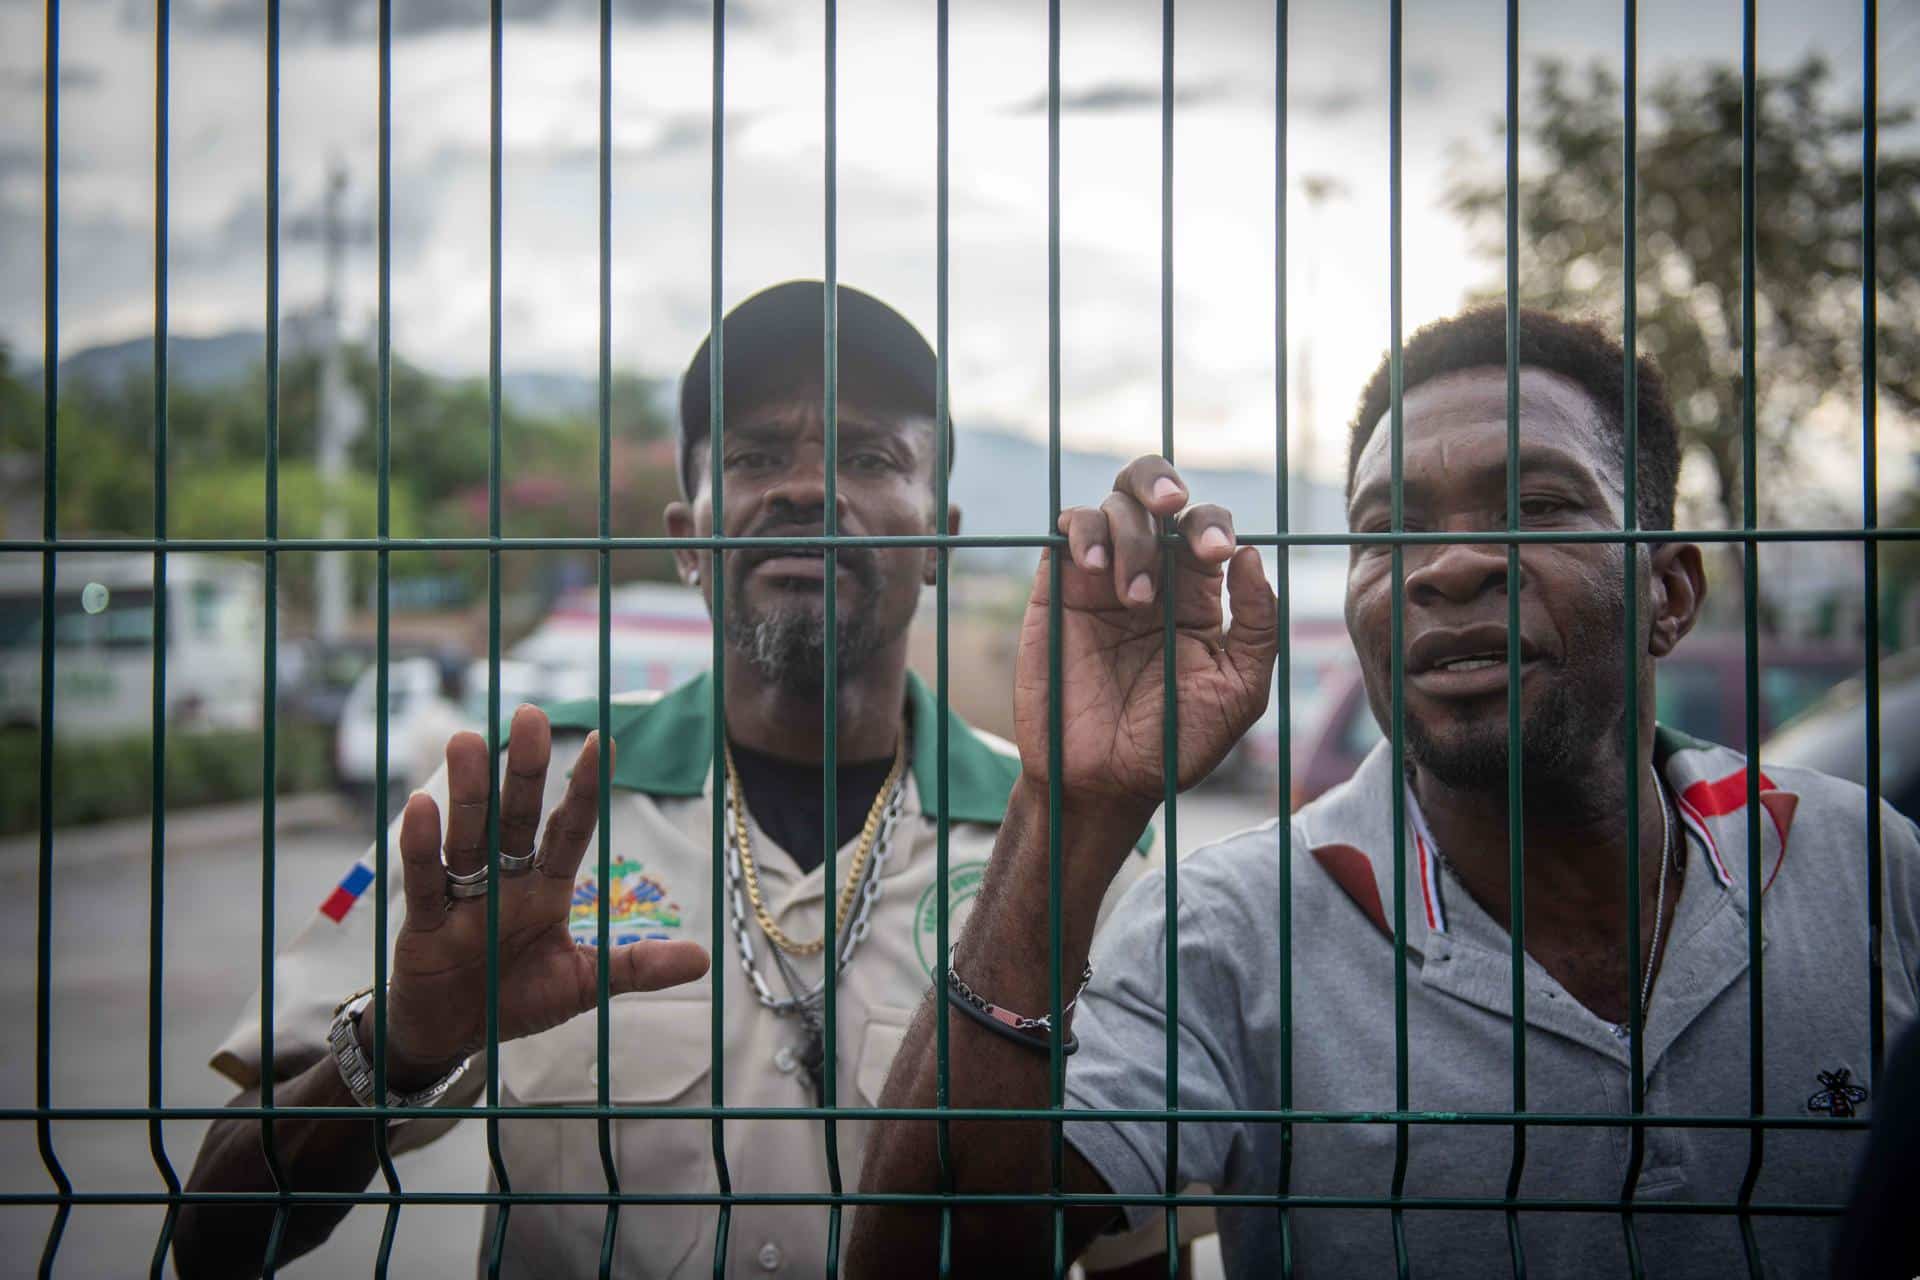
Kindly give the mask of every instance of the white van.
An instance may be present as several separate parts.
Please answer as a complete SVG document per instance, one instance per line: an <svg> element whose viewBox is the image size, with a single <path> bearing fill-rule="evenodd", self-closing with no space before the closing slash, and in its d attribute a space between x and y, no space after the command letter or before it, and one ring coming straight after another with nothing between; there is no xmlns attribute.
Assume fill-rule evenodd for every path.
<svg viewBox="0 0 1920 1280"><path fill-rule="evenodd" d="M60 736L95 737L137 732L151 727L154 635L153 555L147 552L65 553L58 555L53 615L55 727ZM225 554L175 553L167 556L166 719L169 726L259 728L264 700L264 578L257 564ZM39 726L43 559L37 554L0 559L0 728Z"/></svg>

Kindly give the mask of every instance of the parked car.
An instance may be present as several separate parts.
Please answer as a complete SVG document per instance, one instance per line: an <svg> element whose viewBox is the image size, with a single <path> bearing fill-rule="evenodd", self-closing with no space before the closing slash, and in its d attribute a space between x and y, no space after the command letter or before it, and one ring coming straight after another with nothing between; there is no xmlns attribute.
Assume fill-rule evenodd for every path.
<svg viewBox="0 0 1920 1280"><path fill-rule="evenodd" d="M439 655L396 658L388 664L388 775L391 809L436 767L448 736L462 728L485 731L489 681L489 661ZM664 690L707 668L711 652L711 627L702 597L687 588L655 583L631 583L613 589L609 639L612 691ZM499 666L503 716L521 702L546 702L596 696L598 688L599 617L597 588L583 588L564 595L554 610L528 636L502 654ZM343 704L335 739L336 776L341 787L358 801L370 800L377 785L378 718L376 714L377 672L370 666L359 674Z"/></svg>
<svg viewBox="0 0 1920 1280"><path fill-rule="evenodd" d="M373 664L377 655L376 641L370 637L351 637L332 642L309 638L283 642L280 648L277 696L281 724L303 723L331 731L337 726L356 683ZM413 658L436 658L444 660L465 660L457 651L405 642L390 643L389 662Z"/></svg>
<svg viewBox="0 0 1920 1280"><path fill-rule="evenodd" d="M1656 719L1661 723L1700 738L1743 749L1746 737L1745 666L1744 638L1738 633L1709 632L1692 635L1670 657L1659 662L1656 686ZM1341 688L1326 700L1321 721L1295 741L1292 802L1295 809L1348 778L1382 735L1366 700L1357 664L1349 665ZM1859 649L1840 645L1781 641L1763 638L1758 646L1761 737L1809 706L1859 667Z"/></svg>
<svg viewBox="0 0 1920 1280"><path fill-rule="evenodd" d="M1342 547L1293 548L1288 554L1288 659L1286 703L1289 742L1298 743L1302 734L1319 721L1327 698L1344 688L1343 674L1355 663L1343 616L1347 554ZM1281 774L1281 680L1276 676L1274 690L1262 715L1215 772L1214 779L1244 790L1264 789L1276 797ZM1272 549L1262 549L1263 569L1270 585L1278 583L1279 562Z"/></svg>
<svg viewBox="0 0 1920 1280"><path fill-rule="evenodd" d="M1761 753L1762 763L1809 767L1865 785L1867 777L1865 678L1863 674L1849 678L1765 740ZM1882 660L1880 667L1879 713L1881 794L1886 801L1907 817L1920 822L1920 647Z"/></svg>
<svg viewBox="0 0 1920 1280"><path fill-rule="evenodd" d="M446 738L461 728L479 728L464 712L466 661L451 655L440 657L416 655L390 658L388 665L387 729L389 812L395 811L410 789L431 773L444 749ZM336 784L357 804L369 803L378 785L378 667L369 664L354 681L342 705L334 737L334 768Z"/></svg>

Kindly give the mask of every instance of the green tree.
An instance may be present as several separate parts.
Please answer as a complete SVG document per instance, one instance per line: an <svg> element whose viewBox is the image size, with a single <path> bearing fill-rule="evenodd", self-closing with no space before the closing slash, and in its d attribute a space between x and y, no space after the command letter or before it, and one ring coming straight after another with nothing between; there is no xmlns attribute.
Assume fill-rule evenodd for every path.
<svg viewBox="0 0 1920 1280"><path fill-rule="evenodd" d="M1777 513L1789 496L1804 511L1807 487L1777 481L1818 439L1812 415L1825 404L1859 405L1862 389L1861 341L1862 112L1831 89L1826 65L1812 58L1786 71L1757 77L1755 183L1756 440L1759 492ZM1688 453L1707 463L1715 486L1710 499L1730 528L1742 519L1742 86L1737 70L1711 66L1667 73L1645 90L1639 115L1636 297L1641 348L1656 359L1665 375ZM1553 59L1539 64L1523 121L1518 254L1522 304L1620 322L1623 309L1623 128L1620 84L1599 65L1581 74ZM1876 279L1879 386L1883 404L1909 414L1920 408L1920 154L1887 145L1915 113L1902 106L1880 109ZM1475 251L1505 279L1505 176L1483 156L1457 156L1446 201L1475 234ZM1498 283L1485 296L1504 296Z"/></svg>

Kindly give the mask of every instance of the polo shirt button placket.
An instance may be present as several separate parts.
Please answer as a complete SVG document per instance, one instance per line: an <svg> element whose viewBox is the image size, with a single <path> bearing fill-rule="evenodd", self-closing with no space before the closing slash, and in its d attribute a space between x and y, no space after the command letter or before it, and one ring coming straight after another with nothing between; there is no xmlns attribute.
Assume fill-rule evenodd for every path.
<svg viewBox="0 0 1920 1280"><path fill-rule="evenodd" d="M758 1264L763 1270L771 1273L778 1271L784 1260L782 1252L776 1243L770 1241L763 1244L758 1251L757 1258Z"/></svg>

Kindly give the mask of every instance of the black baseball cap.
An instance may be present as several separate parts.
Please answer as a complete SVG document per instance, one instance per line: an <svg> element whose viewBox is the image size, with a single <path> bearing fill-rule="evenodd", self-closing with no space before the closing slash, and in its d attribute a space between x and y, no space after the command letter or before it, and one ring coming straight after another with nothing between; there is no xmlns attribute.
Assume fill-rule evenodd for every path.
<svg viewBox="0 0 1920 1280"><path fill-rule="evenodd" d="M794 280L768 287L738 304L722 319L724 407L751 404L782 384L821 385L825 358L825 282L818 280ZM865 402L934 418L937 406L936 355L926 340L904 316L872 295L845 285L837 286L839 388L844 393ZM691 468L693 449L709 440L711 421L711 335L699 346L681 380L678 460L682 492L691 497L696 488ZM949 432L949 464L953 456Z"/></svg>

